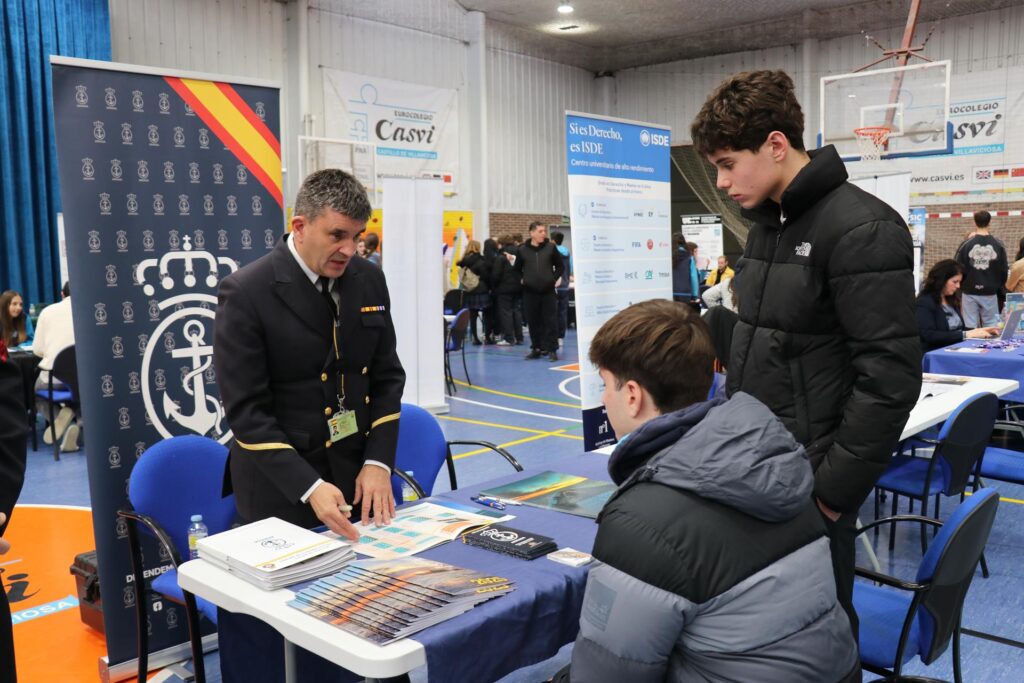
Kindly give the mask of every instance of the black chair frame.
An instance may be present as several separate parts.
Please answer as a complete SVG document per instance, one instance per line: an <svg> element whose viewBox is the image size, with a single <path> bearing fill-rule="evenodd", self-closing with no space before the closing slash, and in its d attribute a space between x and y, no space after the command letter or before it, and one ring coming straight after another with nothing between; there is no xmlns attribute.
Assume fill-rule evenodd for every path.
<svg viewBox="0 0 1024 683"><path fill-rule="evenodd" d="M480 446L487 448L497 453L510 463L517 472L522 472L524 468L508 451L490 442L471 440L446 441L446 454L445 459L448 472L451 490L454 491L458 489L454 460L451 450L451 445ZM420 499L428 497L424 489L415 478L395 467L392 473L411 486Z"/></svg>
<svg viewBox="0 0 1024 683"><path fill-rule="evenodd" d="M444 347L444 368L447 393L450 395L457 392L454 378L452 373L449 355L451 351L450 344L455 334L460 335L460 342L459 347L461 351L462 362L467 383L472 386L466 362L465 349L465 340L469 326L470 310L464 308L457 313L455 319L447 326Z"/></svg>
<svg viewBox="0 0 1024 683"><path fill-rule="evenodd" d="M56 417L55 407L56 403L52 400L54 389L54 378L67 386L71 393L70 407L75 411L75 421L81 421L81 413L78 382L76 349L75 345L70 345L58 353L54 360L53 367L48 373L47 388L49 398L48 409L49 429L51 433L54 458L55 462L60 460L60 441L57 437L55 421ZM34 391L33 392L32 411L30 420L32 429L33 447L37 445L35 439L35 421L37 412Z"/></svg>
<svg viewBox="0 0 1024 683"><path fill-rule="evenodd" d="M137 524L142 524L158 541L169 554L172 564L176 570L182 563L181 556L170 537L156 520L149 516L130 509L122 509L117 512L118 517L126 520L133 575L137 624L138 664L137 674L139 683L146 681L148 673L148 637L147 618L148 606L145 599L150 591L146 586ZM200 616L194 595L183 589L184 601L193 661L193 672L196 683L205 683L205 667L203 657L202 635L200 629Z"/></svg>

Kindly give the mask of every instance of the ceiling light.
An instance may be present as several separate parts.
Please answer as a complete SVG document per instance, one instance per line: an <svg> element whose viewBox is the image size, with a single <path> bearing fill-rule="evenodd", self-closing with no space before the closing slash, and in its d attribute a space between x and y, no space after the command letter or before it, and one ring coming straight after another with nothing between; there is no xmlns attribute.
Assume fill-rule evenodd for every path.
<svg viewBox="0 0 1024 683"><path fill-rule="evenodd" d="M573 6L568 2L564 2L559 5L557 9L558 13L563 14L571 14L574 10Z"/></svg>

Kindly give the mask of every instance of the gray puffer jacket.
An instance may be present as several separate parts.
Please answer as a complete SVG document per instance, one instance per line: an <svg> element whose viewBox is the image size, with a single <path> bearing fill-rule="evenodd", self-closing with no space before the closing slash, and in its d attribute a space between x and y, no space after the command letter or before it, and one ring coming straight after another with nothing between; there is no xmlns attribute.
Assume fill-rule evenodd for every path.
<svg viewBox="0 0 1024 683"><path fill-rule="evenodd" d="M610 458L609 471L620 488L602 511L594 551L597 562L589 574L570 680L589 683L676 681L836 682L844 679L860 665L847 617L837 602L828 542L822 520L812 500L814 478L802 447L764 405L748 394L697 404L652 420L621 442Z"/></svg>

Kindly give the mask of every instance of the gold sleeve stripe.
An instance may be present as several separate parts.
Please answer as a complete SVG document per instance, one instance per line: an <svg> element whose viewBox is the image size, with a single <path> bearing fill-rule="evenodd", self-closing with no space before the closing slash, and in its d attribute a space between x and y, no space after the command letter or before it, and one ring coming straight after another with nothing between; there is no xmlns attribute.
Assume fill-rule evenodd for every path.
<svg viewBox="0 0 1024 683"><path fill-rule="evenodd" d="M399 419L401 413L395 413L379 418L371 423L371 430L381 425L391 421L395 421Z"/></svg>
<svg viewBox="0 0 1024 683"><path fill-rule="evenodd" d="M236 443L241 447L247 450L258 451L288 449L293 449L293 446L287 443L273 442L250 444L245 443L240 440L236 439Z"/></svg>

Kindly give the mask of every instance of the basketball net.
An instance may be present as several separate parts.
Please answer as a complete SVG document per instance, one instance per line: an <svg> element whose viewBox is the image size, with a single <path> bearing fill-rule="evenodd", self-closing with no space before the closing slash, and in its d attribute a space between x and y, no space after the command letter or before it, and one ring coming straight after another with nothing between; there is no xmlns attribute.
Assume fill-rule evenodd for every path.
<svg viewBox="0 0 1024 683"><path fill-rule="evenodd" d="M887 143L891 130L885 126L871 126L858 128L854 130L861 155L859 160L867 162L877 162L881 160L881 156L886 150Z"/></svg>

